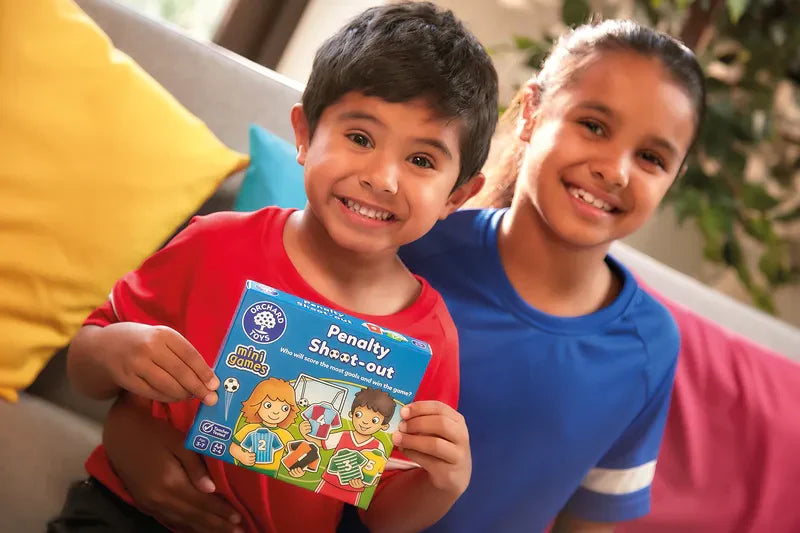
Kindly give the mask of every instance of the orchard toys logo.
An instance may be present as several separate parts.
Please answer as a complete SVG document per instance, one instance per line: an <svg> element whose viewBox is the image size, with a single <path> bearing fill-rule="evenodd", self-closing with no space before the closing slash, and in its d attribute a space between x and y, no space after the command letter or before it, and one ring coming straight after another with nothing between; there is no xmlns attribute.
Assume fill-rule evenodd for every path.
<svg viewBox="0 0 800 533"><path fill-rule="evenodd" d="M242 319L242 326L245 333L250 339L257 343L264 344L269 344L279 339L285 331L286 327L286 319L285 314L281 307L271 302L263 301L254 304L247 308Z"/></svg>

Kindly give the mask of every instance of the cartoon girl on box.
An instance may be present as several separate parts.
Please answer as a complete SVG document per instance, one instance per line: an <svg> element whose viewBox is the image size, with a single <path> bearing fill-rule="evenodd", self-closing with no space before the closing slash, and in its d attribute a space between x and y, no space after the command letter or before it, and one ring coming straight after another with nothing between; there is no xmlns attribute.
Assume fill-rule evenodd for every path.
<svg viewBox="0 0 800 533"><path fill-rule="evenodd" d="M299 410L295 402L295 391L288 381L275 378L269 378L258 383L246 401L242 402L241 415L248 423L235 433L230 449L230 453L238 463L275 478L286 444L294 438L286 428L293 422Z"/></svg>

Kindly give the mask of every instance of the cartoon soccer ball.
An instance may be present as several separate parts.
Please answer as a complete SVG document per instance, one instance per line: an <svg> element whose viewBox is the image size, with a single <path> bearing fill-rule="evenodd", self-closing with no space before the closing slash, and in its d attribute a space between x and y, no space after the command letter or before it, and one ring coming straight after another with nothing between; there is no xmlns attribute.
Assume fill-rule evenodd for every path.
<svg viewBox="0 0 800 533"><path fill-rule="evenodd" d="M229 377L223 381L223 386L224 390L229 393L235 393L239 388L240 384L237 378L233 377Z"/></svg>
<svg viewBox="0 0 800 533"><path fill-rule="evenodd" d="M306 398L301 398L297 401L297 405L300 407L308 407L309 405L309 400Z"/></svg>

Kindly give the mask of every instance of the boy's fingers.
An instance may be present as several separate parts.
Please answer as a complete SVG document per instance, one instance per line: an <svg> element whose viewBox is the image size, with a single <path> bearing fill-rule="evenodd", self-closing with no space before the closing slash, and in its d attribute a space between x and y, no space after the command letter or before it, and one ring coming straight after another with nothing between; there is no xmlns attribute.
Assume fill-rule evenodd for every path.
<svg viewBox="0 0 800 533"><path fill-rule="evenodd" d="M149 366L141 376L151 388L170 399L171 402L183 400L188 397L188 393L175 378L162 368L155 362Z"/></svg>
<svg viewBox="0 0 800 533"><path fill-rule="evenodd" d="M131 389L131 392L133 392L137 395L147 399L165 403L171 403L177 401L179 399L165 394L154 388L142 377L135 377L136 381L134 385Z"/></svg>
<svg viewBox="0 0 800 533"><path fill-rule="evenodd" d="M185 364L189 366L204 385L211 391L216 391L220 385L219 379L214 374L212 370L200 354L189 341L177 332L173 330L168 330L172 333L167 336L166 344Z"/></svg>
<svg viewBox="0 0 800 533"><path fill-rule="evenodd" d="M416 435L396 432L392 436L392 440L395 445L400 447L405 454L408 451L416 451L433 457L450 464L457 464L463 455L455 444L446 440L439 438L430 436Z"/></svg>
<svg viewBox="0 0 800 533"><path fill-rule="evenodd" d="M179 384L185 395L189 395L200 399L205 403L209 405L215 405L217 398L216 393L210 390L198 377L194 370L187 365L181 358L172 352L168 352L160 356L155 362Z"/></svg>
<svg viewBox="0 0 800 533"><path fill-rule="evenodd" d="M439 437L451 442L456 443L468 440L468 434L465 425L458 423L450 418L439 415L424 415L411 418L400 423L398 429L401 433L406 433Z"/></svg>
<svg viewBox="0 0 800 533"><path fill-rule="evenodd" d="M403 419L407 419L419 416L432 415L438 415L445 416L457 422L463 423L464 419L462 415L449 406L439 401L426 400L410 403L402 408L400 414Z"/></svg>

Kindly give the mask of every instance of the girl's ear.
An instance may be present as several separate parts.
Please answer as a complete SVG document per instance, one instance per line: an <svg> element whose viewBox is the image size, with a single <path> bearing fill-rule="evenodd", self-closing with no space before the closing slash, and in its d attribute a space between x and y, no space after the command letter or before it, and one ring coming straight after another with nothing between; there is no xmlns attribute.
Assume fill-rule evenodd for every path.
<svg viewBox="0 0 800 533"><path fill-rule="evenodd" d="M309 129L307 119L302 104L298 103L292 107L290 115L292 125L295 135L297 154L296 160L300 165L304 165L310 140L309 135Z"/></svg>
<svg viewBox="0 0 800 533"><path fill-rule="evenodd" d="M540 86L535 80L531 80L523 87L520 105L521 108L517 126L517 134L520 139L525 142L529 142L535 125L541 92Z"/></svg>

